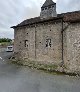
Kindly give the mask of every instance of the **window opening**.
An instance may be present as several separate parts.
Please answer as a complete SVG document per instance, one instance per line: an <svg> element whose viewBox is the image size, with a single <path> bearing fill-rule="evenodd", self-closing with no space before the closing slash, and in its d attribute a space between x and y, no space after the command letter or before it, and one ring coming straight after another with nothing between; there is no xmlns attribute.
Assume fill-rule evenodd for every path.
<svg viewBox="0 0 80 92"><path fill-rule="evenodd" d="M46 39L46 47L51 47L51 39Z"/></svg>

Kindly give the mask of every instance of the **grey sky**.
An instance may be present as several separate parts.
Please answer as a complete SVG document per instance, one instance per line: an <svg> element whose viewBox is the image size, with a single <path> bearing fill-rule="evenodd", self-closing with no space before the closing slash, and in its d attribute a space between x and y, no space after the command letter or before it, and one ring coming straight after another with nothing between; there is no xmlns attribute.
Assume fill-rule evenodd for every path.
<svg viewBox="0 0 80 92"><path fill-rule="evenodd" d="M25 19L38 16L40 15L40 8L45 1L46 0L0 0L0 37L7 37L12 38L14 37L14 33L13 29L10 29L11 26L16 25ZM67 12L72 11L80 10L80 0L52 0L55 1L57 4L57 13Z"/></svg>

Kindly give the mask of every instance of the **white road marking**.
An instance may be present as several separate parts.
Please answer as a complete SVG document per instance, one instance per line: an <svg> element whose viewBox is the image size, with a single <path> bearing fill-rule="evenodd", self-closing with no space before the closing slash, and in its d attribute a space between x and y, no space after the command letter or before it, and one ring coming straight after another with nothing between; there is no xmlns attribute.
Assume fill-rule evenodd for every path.
<svg viewBox="0 0 80 92"><path fill-rule="evenodd" d="M2 59L2 57L0 57L1 61Z"/></svg>

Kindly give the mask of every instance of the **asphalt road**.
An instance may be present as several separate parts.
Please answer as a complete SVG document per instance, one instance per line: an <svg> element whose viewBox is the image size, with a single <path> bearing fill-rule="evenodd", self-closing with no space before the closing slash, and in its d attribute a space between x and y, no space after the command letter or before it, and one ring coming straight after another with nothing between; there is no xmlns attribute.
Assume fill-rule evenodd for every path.
<svg viewBox="0 0 80 92"><path fill-rule="evenodd" d="M8 57L9 57L13 54L8 52L2 51L4 52L0 52L0 92L80 92L80 78L71 77L60 75L56 75L45 73L40 71L34 70L28 68L22 67L15 65L14 65L7 63L8 61Z"/></svg>

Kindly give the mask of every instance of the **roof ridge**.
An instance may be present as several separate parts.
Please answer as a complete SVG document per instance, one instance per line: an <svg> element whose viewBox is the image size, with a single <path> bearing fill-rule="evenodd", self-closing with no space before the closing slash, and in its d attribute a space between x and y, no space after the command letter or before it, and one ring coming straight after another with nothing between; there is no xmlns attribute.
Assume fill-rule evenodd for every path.
<svg viewBox="0 0 80 92"><path fill-rule="evenodd" d="M57 14L59 15L68 14L75 13L79 13L80 11L80 10L76 11L72 11L63 13Z"/></svg>

